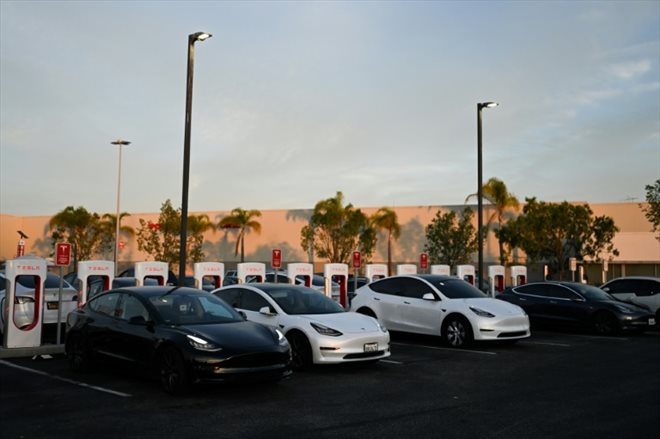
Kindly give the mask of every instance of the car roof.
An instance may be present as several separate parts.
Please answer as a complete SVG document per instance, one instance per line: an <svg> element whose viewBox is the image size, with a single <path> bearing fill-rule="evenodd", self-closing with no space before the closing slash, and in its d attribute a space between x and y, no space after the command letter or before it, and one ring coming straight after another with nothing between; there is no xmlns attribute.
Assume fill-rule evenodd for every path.
<svg viewBox="0 0 660 439"><path fill-rule="evenodd" d="M248 288L254 288L262 290L265 292L277 291L287 289L301 289L317 291L311 288L307 287L303 285L297 285L286 283L277 283L266 282L262 283L249 283L229 286L233 288L238 286Z"/></svg>
<svg viewBox="0 0 660 439"><path fill-rule="evenodd" d="M614 281L625 280L648 280L660 282L660 278L659 277L649 276L623 276L625 277L620 277L607 281L606 284Z"/></svg>
<svg viewBox="0 0 660 439"><path fill-rule="evenodd" d="M113 292L124 291L128 291L141 296L146 297L161 296L165 294L173 295L196 294L206 295L210 293L195 288L172 286L164 285L166 286L151 286L129 287L122 287L111 290Z"/></svg>

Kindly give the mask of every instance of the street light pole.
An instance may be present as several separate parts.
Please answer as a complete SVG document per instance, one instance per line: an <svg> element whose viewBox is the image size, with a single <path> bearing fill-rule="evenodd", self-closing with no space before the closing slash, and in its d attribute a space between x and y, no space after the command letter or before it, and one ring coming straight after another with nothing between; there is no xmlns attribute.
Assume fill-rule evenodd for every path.
<svg viewBox="0 0 660 439"><path fill-rule="evenodd" d="M203 32L198 32L188 36L187 86L186 93L185 125L184 146L184 156L181 213L180 240L179 286L184 286L186 267L187 218L188 212L189 171L190 165L190 145L192 102L193 81L194 63L194 45L196 41L203 41L212 36L211 34Z"/></svg>
<svg viewBox="0 0 660 439"><path fill-rule="evenodd" d="M484 266L483 259L483 243L484 239L483 234L483 186L482 163L482 119L481 112L483 108L489 108L496 107L499 103L493 102L477 103L478 147L478 155L477 159L478 175L477 187L478 209L477 230L478 236L478 268L477 266L479 280L478 285L479 290L483 291Z"/></svg>
<svg viewBox="0 0 660 439"><path fill-rule="evenodd" d="M118 176L116 209L115 230L114 257L115 277L118 273L118 251L119 243L120 221L120 204L121 182L122 151L122 147L130 144L131 142L119 139L110 143L119 146Z"/></svg>

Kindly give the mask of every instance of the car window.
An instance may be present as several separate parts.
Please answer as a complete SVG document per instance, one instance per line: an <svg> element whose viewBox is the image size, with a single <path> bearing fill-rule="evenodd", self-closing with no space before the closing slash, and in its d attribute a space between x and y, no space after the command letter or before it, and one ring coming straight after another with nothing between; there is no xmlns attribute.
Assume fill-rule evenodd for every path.
<svg viewBox="0 0 660 439"><path fill-rule="evenodd" d="M149 320L149 314L146 308L142 302L136 297L129 294L124 294L121 301L120 310L118 317L123 320L129 321L134 318L140 318L145 322Z"/></svg>
<svg viewBox="0 0 660 439"><path fill-rule="evenodd" d="M121 294L119 293L109 293L107 294L99 295L94 298L88 302L87 307L96 312L102 314L112 317L115 317L118 312L117 307Z"/></svg>
<svg viewBox="0 0 660 439"><path fill-rule="evenodd" d="M462 279L445 279L433 284L444 296L451 299L472 298L482 298L487 296L477 288Z"/></svg>
<svg viewBox="0 0 660 439"><path fill-rule="evenodd" d="M392 295L397 295L401 289L400 278L387 278L380 280L376 281L370 284L369 288L374 291L378 293Z"/></svg>
<svg viewBox="0 0 660 439"><path fill-rule="evenodd" d="M176 325L190 325L203 324L226 323L243 321L243 318L226 303L214 295L201 292L192 294L182 292L174 294L165 294L161 296L150 296L149 300L162 320L167 324Z"/></svg>
<svg viewBox="0 0 660 439"><path fill-rule="evenodd" d="M242 289L238 288L233 288L229 289L226 289L219 291L213 294L219 297L223 300L228 304L234 308L241 308L240 299Z"/></svg>
<svg viewBox="0 0 660 439"><path fill-rule="evenodd" d="M47 273L47 276L45 282L45 288L50 289L59 289L60 283L60 277L51 273ZM35 285L34 281L35 277L33 276L19 276L16 281L23 286L30 289L34 289ZM65 280L62 288L70 288L70 286Z"/></svg>
<svg viewBox="0 0 660 439"><path fill-rule="evenodd" d="M528 284L520 286L514 287L514 291L517 293L537 296L544 297L551 297L551 289L549 288L550 284Z"/></svg>
<svg viewBox="0 0 660 439"><path fill-rule="evenodd" d="M633 291L631 283L628 279L619 279L621 280L616 280L609 283L606 287L609 293L632 293Z"/></svg>
<svg viewBox="0 0 660 439"><path fill-rule="evenodd" d="M429 293L433 294L433 291L429 285L422 281L418 279L410 278L399 278L399 285L400 289L398 295L403 297L421 299L425 294Z"/></svg>
<svg viewBox="0 0 660 439"><path fill-rule="evenodd" d="M318 314L340 313L344 311L339 304L318 291L307 287L291 287L281 286L283 287L269 289L265 291L282 309L285 313L293 315Z"/></svg>
<svg viewBox="0 0 660 439"><path fill-rule="evenodd" d="M254 311L258 312L261 308L269 306L268 302L256 292L247 290L244 290L241 296L241 304L240 308L250 311Z"/></svg>
<svg viewBox="0 0 660 439"><path fill-rule="evenodd" d="M580 299L581 297L566 287L558 285L548 285L549 297L563 299Z"/></svg>

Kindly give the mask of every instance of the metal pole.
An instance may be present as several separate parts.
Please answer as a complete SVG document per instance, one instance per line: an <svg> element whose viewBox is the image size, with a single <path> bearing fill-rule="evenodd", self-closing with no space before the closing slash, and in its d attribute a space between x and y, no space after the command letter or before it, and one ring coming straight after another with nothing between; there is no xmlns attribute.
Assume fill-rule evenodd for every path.
<svg viewBox="0 0 660 439"><path fill-rule="evenodd" d="M477 106L478 138L478 155L477 159L478 165L478 176L477 181L478 187L477 191L478 205L478 217L477 221L478 235L478 270L479 278L478 287L480 291L483 291L483 231L482 227L483 219L483 203L482 198L483 194L482 171L482 122L481 111L483 106L480 102Z"/></svg>
<svg viewBox="0 0 660 439"><path fill-rule="evenodd" d="M59 345L61 340L61 323L62 313L61 311L62 303L63 279L63 266L59 265L59 274L60 278L58 296L58 308L57 317L56 340L56 344Z"/></svg>
<svg viewBox="0 0 660 439"><path fill-rule="evenodd" d="M116 212L116 216L115 220L116 224L115 232L114 255L115 277L118 273L118 255L120 224L120 204L121 182L122 151L122 143L118 143L119 147L118 181L117 192Z"/></svg>
<svg viewBox="0 0 660 439"><path fill-rule="evenodd" d="M186 255L188 202L189 180L190 156L190 147L192 100L193 84L194 62L194 44L196 40L195 33L188 37L187 87L186 92L184 150L183 176L182 191L181 221L180 230L180 250L179 275L178 286L184 286L186 267Z"/></svg>

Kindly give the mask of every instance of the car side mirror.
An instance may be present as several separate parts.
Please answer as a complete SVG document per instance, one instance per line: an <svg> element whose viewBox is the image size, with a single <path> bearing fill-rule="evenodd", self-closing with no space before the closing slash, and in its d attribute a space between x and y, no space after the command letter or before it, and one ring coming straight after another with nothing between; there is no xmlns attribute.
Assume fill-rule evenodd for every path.
<svg viewBox="0 0 660 439"><path fill-rule="evenodd" d="M134 316L129 319L128 321L130 324L139 325L145 325L148 323L142 315L137 315L139 316Z"/></svg>
<svg viewBox="0 0 660 439"><path fill-rule="evenodd" d="M610 288L609 287L605 287L601 289L604 289L602 290L609 293L610 292Z"/></svg>
<svg viewBox="0 0 660 439"><path fill-rule="evenodd" d="M239 315L240 315L244 318L243 319L247 321L248 320L247 318L247 314L246 316L245 312L241 311L237 311Z"/></svg>
<svg viewBox="0 0 660 439"><path fill-rule="evenodd" d="M437 300L435 296L431 293L425 293L422 297L423 300L434 301L436 301Z"/></svg>
<svg viewBox="0 0 660 439"><path fill-rule="evenodd" d="M273 316L276 315L276 311L275 313L269 306L265 306L261 308L260 308L259 312L262 314L269 316Z"/></svg>

